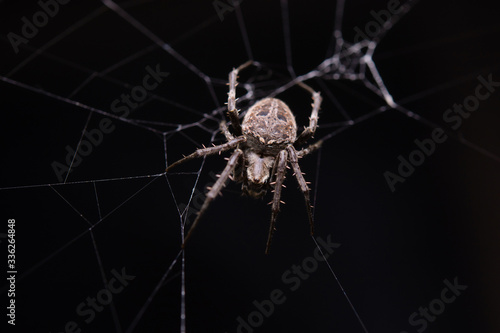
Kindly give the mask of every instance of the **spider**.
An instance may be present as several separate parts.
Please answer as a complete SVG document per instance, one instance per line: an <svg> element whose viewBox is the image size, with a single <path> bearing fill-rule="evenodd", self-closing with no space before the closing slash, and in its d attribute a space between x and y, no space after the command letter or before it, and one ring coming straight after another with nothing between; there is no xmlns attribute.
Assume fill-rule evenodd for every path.
<svg viewBox="0 0 500 333"><path fill-rule="evenodd" d="M242 183L242 193L254 198L262 198L270 188L273 194L271 219L265 253L268 254L275 227L276 220L280 207L280 203L285 204L280 199L287 167L290 163L305 201L312 236L314 232L314 227L310 201L308 184L305 180L298 163L298 159L309 154L321 146L321 140L304 148L297 150L313 136L317 127L318 115L322 99L319 93L300 81L298 85L310 92L313 99L311 115L309 119L309 125L297 137L297 127L295 118L289 107L282 100L275 98L265 98L252 105L245 115L240 125L239 112L236 108L236 90L238 73L255 62L248 61L229 73L228 115L235 137L228 129L226 124L223 120L220 125L221 131L225 136L227 142L216 146L200 149L168 166L166 173L178 165L190 160L234 149L224 169L215 183L208 191L205 200L182 245L182 249L203 215L211 203L222 190L228 178L238 183Z"/></svg>

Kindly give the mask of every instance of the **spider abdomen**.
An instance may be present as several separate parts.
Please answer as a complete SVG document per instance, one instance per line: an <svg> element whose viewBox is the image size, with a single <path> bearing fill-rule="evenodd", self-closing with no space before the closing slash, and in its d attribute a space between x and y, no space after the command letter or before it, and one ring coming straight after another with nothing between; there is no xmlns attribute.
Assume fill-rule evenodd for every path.
<svg viewBox="0 0 500 333"><path fill-rule="evenodd" d="M247 136L247 143L251 146L262 146L262 150L266 147L271 150L275 148L279 149L289 144L291 144L296 140L297 128L295 118L290 109L284 102L279 99L273 98L266 98L257 102L247 111L242 124L243 135Z"/></svg>

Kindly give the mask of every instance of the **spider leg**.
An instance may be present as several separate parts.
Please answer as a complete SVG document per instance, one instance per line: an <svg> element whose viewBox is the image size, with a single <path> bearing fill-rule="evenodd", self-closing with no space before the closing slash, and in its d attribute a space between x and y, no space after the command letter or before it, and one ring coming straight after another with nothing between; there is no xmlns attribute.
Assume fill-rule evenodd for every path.
<svg viewBox="0 0 500 333"><path fill-rule="evenodd" d="M297 157L300 158L309 154L315 151L320 148L323 142L322 140L319 140L313 144L309 145L308 147L304 148L299 151L297 151Z"/></svg>
<svg viewBox="0 0 500 333"><path fill-rule="evenodd" d="M290 163L294 172L296 178L302 192L304 196L306 207L308 215L310 226L311 236L314 232L314 224L313 220L310 200L309 191L310 190L307 185L307 183L304 178L298 163L298 154L293 146L287 146L287 150L289 154Z"/></svg>
<svg viewBox="0 0 500 333"><path fill-rule="evenodd" d="M233 170L232 174L233 175L228 177L233 181L237 183L240 183L244 181L244 177L245 168L244 170L245 164L245 158L244 154L239 157L239 158Z"/></svg>
<svg viewBox="0 0 500 333"><path fill-rule="evenodd" d="M225 121L222 121L220 124L220 129L222 133L223 133L226 138L226 139L228 142L234 139L234 137L229 131Z"/></svg>
<svg viewBox="0 0 500 333"><path fill-rule="evenodd" d="M303 132L299 135L294 144L295 147L299 147L305 143L308 140L313 137L317 127L318 117L319 110L321 105L322 99L319 92L315 92L312 88L301 82L299 82L298 85L310 92L312 95L313 100L311 116L309 118L309 126L305 128Z"/></svg>
<svg viewBox="0 0 500 333"><path fill-rule="evenodd" d="M275 180L273 201L271 201L272 205L272 210L270 226L266 248L265 253L268 254L272 238L275 228L275 224L276 220L280 207L280 201L282 185L284 181L285 177L287 161L287 150L281 150L276 163L277 167L276 168L277 172Z"/></svg>
<svg viewBox="0 0 500 333"><path fill-rule="evenodd" d="M193 159L226 151L237 146L241 143L246 141L246 137L241 136L234 138L230 141L220 145L201 149L198 149L193 153L177 161L166 168L166 173L174 167L185 162Z"/></svg>
<svg viewBox="0 0 500 333"><path fill-rule="evenodd" d="M234 129L235 134L238 136L242 135L242 130L240 121L238 116L239 112L236 108L236 87L238 84L237 79L239 71L244 69L253 64L253 60L249 60L237 68L233 68L229 75L229 84L228 103L227 101L228 109L228 116L231 122L231 124Z"/></svg>
<svg viewBox="0 0 500 333"><path fill-rule="evenodd" d="M215 199L225 185L226 180L228 179L234 167L237 163L239 159L243 154L242 150L236 149L229 159L229 160L217 181L215 183L209 190L204 201L202 206L195 220L190 228L188 233L184 239L182 246L184 249L185 244L192 234L193 231L197 225L202 216L209 206L211 202Z"/></svg>

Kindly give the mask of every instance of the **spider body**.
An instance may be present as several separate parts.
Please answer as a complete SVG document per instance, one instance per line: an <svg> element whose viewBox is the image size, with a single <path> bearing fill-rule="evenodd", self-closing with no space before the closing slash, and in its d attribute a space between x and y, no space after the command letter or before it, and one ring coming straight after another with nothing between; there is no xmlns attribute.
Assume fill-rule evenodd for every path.
<svg viewBox="0 0 500 333"><path fill-rule="evenodd" d="M247 163L246 167L246 174L241 178L241 168L236 169L233 176L235 180L243 182L242 188L243 194L256 198L260 198L268 192L271 169L274 165L278 153L294 142L296 139L297 128L294 116L288 106L281 100L274 98L267 98L257 102L247 111L242 124L242 133L246 140L243 147L244 157Z"/></svg>
<svg viewBox="0 0 500 333"><path fill-rule="evenodd" d="M228 141L220 145L196 150L195 152L172 164L166 169L166 173L177 165L189 160L234 149L224 169L216 182L209 190L205 200L182 245L183 247L206 210L225 185L228 178L242 184L242 193L255 198L262 198L270 188L274 194L271 203L271 219L266 249L266 255L269 250L277 216L282 202L280 198L288 164L292 168L300 189L303 194L309 219L311 236L314 230L308 184L305 180L298 164L298 159L312 152L321 146L321 140L305 148L296 150L314 135L317 126L318 114L321 102L320 94L301 82L296 83L312 94L313 99L312 110L308 125L297 137L297 127L295 118L289 107L282 100L275 98L266 98L259 101L249 108L241 125L236 106L236 89L238 72L255 62L250 61L235 69L229 74L228 113L233 133L229 131L224 121L220 123L221 131Z"/></svg>

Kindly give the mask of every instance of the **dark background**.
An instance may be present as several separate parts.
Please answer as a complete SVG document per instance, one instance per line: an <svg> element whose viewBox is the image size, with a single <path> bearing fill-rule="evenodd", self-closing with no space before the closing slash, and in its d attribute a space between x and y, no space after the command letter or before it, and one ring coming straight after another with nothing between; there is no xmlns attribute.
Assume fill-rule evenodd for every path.
<svg viewBox="0 0 500 333"><path fill-rule="evenodd" d="M71 1L16 54L7 39L8 32L19 32L23 16L30 18L39 8L35 1L0 1L1 65L1 170L2 234L9 218L16 218L17 266L17 324L13 332L61 332L68 321L76 320L84 332L125 332L136 316L141 319L133 332L179 332L181 289L180 260L176 263L143 315L139 312L179 252L181 240L178 206L187 203L197 180L195 194L213 181L210 172L220 172L226 162L217 156L201 161L184 164L167 177L161 175L165 167L164 130L169 164L204 144L223 142L222 135L213 136L223 115L228 71L252 57L266 67L241 74L241 82L256 81L256 98L264 97L291 79L286 69L285 40L290 42L295 74L307 73L327 58L334 21L335 1L289 2L291 38L284 38L280 1L243 1L240 8L247 32L242 34L237 12L226 12L221 22L210 1L117 1L125 10L213 81L216 100L200 77L99 1ZM316 235L342 245L328 259L369 332L417 332L407 321L410 315L440 296L446 278L469 287L426 328L425 332L499 332L499 255L499 92L494 92L456 132L441 120L444 111L475 92L478 74L499 81L498 17L492 2L444 1L420 1L380 42L373 58L395 102L425 118L419 121L395 110L380 112L334 136L337 122L344 121L340 107L354 120L383 106L385 102L358 82L322 80L307 81L325 97L316 138L329 137L320 153L301 160L301 167L312 184L315 209ZM262 202L239 196L240 185L231 184L209 209L185 252L187 332L236 332L238 316L245 318L256 309L251 302L267 300L272 290L283 289L286 299L254 332L364 332L326 264L322 263L293 293L281 275L313 254L315 245L310 236L302 197L290 173L270 255L264 255L270 212L267 196ZM68 177L68 184L61 185L50 166L53 161L64 162L66 146L76 147L87 122L89 131L108 115L91 112L83 107L7 82L6 78L109 113L111 102L141 82L147 65L171 73L148 100L128 117L132 122L113 118L115 128ZM451 136L392 194L382 174L397 169L399 155L408 156L415 148L414 140L429 138L433 127L444 127ZM77 305L103 288L102 276L123 268L136 278L88 325L74 312ZM386 9L386 1L349 1L343 16L344 39L353 40L355 28L374 20L369 11ZM301 129L310 113L310 95L295 87L279 96L293 109ZM202 125L174 131L178 124L198 123ZM7 299L4 285L1 299Z"/></svg>

